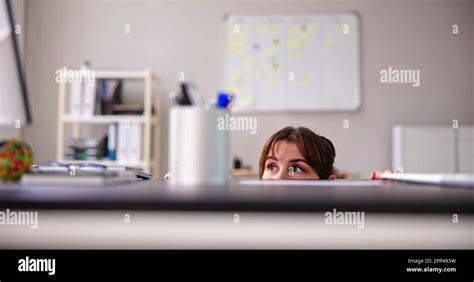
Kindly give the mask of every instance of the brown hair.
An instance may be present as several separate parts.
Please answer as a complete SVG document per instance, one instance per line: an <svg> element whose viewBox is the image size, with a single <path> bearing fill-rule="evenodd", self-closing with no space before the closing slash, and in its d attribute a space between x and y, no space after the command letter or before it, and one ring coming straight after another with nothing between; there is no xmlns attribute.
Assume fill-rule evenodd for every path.
<svg viewBox="0 0 474 282"><path fill-rule="evenodd" d="M333 173L333 165L335 157L335 149L331 141L323 136L317 134L305 127L300 127L296 128L292 127L285 127L272 135L265 144L260 156L259 165L259 178L261 179L264 172L266 159L271 151L274 155L274 146L277 141L284 141L296 144L299 151L308 163L314 170L319 175L320 179L328 179Z"/></svg>

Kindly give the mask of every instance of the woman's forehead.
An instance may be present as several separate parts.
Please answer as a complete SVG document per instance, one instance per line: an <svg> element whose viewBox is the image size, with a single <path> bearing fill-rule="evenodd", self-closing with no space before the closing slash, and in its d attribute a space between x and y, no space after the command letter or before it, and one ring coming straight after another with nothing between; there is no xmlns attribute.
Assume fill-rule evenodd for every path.
<svg viewBox="0 0 474 282"><path fill-rule="evenodd" d="M296 159L305 159L299 150L299 149L296 143L292 142L289 142L282 140L275 142L271 150L270 151L269 156L276 158L277 160Z"/></svg>

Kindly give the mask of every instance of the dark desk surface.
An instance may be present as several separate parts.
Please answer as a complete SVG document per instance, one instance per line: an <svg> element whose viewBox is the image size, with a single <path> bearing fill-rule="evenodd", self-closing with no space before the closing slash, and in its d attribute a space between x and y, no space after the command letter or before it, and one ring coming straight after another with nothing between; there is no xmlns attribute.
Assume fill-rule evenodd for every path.
<svg viewBox="0 0 474 282"><path fill-rule="evenodd" d="M364 180L347 182L342 180L327 182L321 181L294 185L276 181L243 185L236 181L231 181L228 186L214 187L174 187L162 181L142 181L131 184L103 187L23 186L19 184L0 184L0 208L34 209L57 209L132 210L241 211L310 212L331 210L335 208L339 210L361 210L369 212L461 213L474 213L474 188L466 188L412 184L388 181L372 181Z"/></svg>

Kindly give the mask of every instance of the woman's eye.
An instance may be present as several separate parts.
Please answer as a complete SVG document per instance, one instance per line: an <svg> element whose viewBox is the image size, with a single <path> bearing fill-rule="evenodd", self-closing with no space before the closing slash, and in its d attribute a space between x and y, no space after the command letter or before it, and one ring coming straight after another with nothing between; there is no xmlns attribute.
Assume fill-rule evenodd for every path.
<svg viewBox="0 0 474 282"><path fill-rule="evenodd" d="M299 173L304 172L302 168L296 165L289 167L289 175L291 176L297 173Z"/></svg>
<svg viewBox="0 0 474 282"><path fill-rule="evenodd" d="M274 164L270 164L267 166L267 170L268 169L273 173L277 173L278 171L278 169L276 165Z"/></svg>

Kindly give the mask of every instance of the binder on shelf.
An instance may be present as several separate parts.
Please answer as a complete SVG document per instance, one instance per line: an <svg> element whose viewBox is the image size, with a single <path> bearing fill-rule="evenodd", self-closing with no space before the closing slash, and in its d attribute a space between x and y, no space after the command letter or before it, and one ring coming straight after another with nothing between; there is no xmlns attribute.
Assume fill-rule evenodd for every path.
<svg viewBox="0 0 474 282"><path fill-rule="evenodd" d="M130 133L128 136L128 150L129 150L128 154L129 158L128 160L130 163L137 164L141 161L142 137L142 127L140 123L131 123L130 126Z"/></svg>
<svg viewBox="0 0 474 282"><path fill-rule="evenodd" d="M97 91L97 98L99 105L99 114L106 115L110 115L114 114L113 108L115 104L120 104L122 101L122 80L118 79L100 79L98 84L99 84Z"/></svg>
<svg viewBox="0 0 474 282"><path fill-rule="evenodd" d="M95 104L96 96L95 98L96 90L96 84L94 80L93 82L89 83L83 83L83 98L84 96L82 107L82 115L85 116L93 116L94 114Z"/></svg>
<svg viewBox="0 0 474 282"><path fill-rule="evenodd" d="M69 106L69 115L72 116L76 117L81 116L81 90L82 86L81 83L77 82L71 82L70 85Z"/></svg>
<svg viewBox="0 0 474 282"><path fill-rule="evenodd" d="M129 157L128 140L128 136L130 133L130 124L124 123L123 122L118 125L117 146L117 161L120 163L124 163L128 162Z"/></svg>
<svg viewBox="0 0 474 282"><path fill-rule="evenodd" d="M126 163L136 165L140 163L142 158L142 127L140 123L122 123L118 126L117 147L117 161L120 163Z"/></svg>
<svg viewBox="0 0 474 282"><path fill-rule="evenodd" d="M69 111L69 115L74 117L91 116L95 115L94 114L96 96L95 98L96 86L95 82L88 83L77 81L70 83L70 93L69 102L70 106Z"/></svg>

